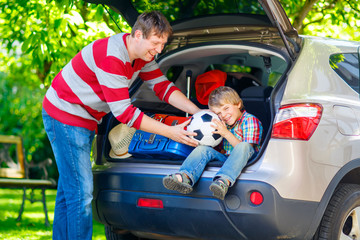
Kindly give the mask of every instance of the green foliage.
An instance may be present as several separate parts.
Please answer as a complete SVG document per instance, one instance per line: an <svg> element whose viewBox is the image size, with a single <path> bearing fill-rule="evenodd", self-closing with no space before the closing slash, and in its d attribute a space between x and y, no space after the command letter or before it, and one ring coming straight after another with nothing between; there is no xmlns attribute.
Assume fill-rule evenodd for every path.
<svg viewBox="0 0 360 240"><path fill-rule="evenodd" d="M53 78L66 63L79 51L86 45L98 38L103 38L115 33L113 26L108 24L101 18L105 13L103 7L90 4L80 1L73 4L70 0L56 1L18 1L6 2L1 0L0 13L2 21L0 30L3 44L10 55L15 57L9 64L17 63L25 65L24 70L33 72L45 86L48 86ZM21 61L24 57L28 58L31 64Z"/></svg>
<svg viewBox="0 0 360 240"><path fill-rule="evenodd" d="M53 158L50 145L43 127L41 112L44 95L52 80L55 76L70 59L86 45L97 39L107 37L116 33L117 29L115 24L109 20L109 15L101 5L88 4L83 1L61 0L26 1L24 0L14 1L0 0L0 42L1 46L0 55L1 62L0 67L0 134L13 135L19 135L23 137L26 156L27 161L39 162L48 157ZM124 23L119 15L110 10L110 14L114 15L115 19L123 30L128 31L129 27Z"/></svg>
<svg viewBox="0 0 360 240"><path fill-rule="evenodd" d="M38 202L31 204L28 200L25 205L25 210L22 216L22 220L19 222L16 221L22 201L22 195L23 191L18 189L0 189L0 239L13 240L47 240L52 238L52 227L45 227L44 222L44 216L42 203ZM53 221L55 202L56 190L46 190L46 198L49 218L51 225ZM93 221L93 240L105 240L104 226L96 221ZM37 199L41 199L41 194L40 190L36 190L35 195ZM27 194L30 194L30 190L27 190Z"/></svg>
<svg viewBox="0 0 360 240"><path fill-rule="evenodd" d="M0 104L1 111L0 112L0 133L3 134L16 135L23 136L24 140L24 146L26 146L26 157L28 161L32 160L33 155L37 149L44 150L39 153L47 153L47 156L51 156L51 152L46 150L45 143L44 145L45 132L43 128L41 116L41 109L42 105L41 100L44 95L44 89L42 89L35 83L37 78L32 75L24 73L22 81L16 79L22 74L5 76L0 77L0 97L2 100ZM23 65L17 66L15 64L9 66L11 71L23 73ZM38 154L36 161L44 160L45 156L40 156L44 154Z"/></svg>
<svg viewBox="0 0 360 240"><path fill-rule="evenodd" d="M292 22L294 27L302 34L326 37L338 38L350 40L360 40L360 33L359 29L360 23L360 6L358 0L349 0L345 1L339 0L310 0L304 1L280 0L284 8Z"/></svg>

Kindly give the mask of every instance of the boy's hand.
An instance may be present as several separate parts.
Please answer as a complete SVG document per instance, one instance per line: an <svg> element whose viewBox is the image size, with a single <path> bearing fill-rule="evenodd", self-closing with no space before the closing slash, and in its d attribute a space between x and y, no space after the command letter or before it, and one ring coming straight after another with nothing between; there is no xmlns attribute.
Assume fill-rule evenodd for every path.
<svg viewBox="0 0 360 240"><path fill-rule="evenodd" d="M220 134L222 137L226 138L226 135L231 134L231 133L227 128L226 124L224 122L220 121L217 119L213 119L212 122L214 124L210 125L216 129L216 130L212 132L215 134Z"/></svg>
<svg viewBox="0 0 360 240"><path fill-rule="evenodd" d="M217 129L212 133L219 134L229 142L232 146L236 146L240 141L237 137L228 130L226 124L223 122L216 119L213 119L212 123L216 124L216 126L212 126Z"/></svg>

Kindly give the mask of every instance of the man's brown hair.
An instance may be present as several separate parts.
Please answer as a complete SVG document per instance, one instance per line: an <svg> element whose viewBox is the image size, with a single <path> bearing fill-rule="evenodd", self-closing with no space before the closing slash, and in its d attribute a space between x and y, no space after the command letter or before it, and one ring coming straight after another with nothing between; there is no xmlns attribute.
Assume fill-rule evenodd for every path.
<svg viewBox="0 0 360 240"><path fill-rule="evenodd" d="M143 34L143 38L147 39L153 31L156 36L161 37L165 35L165 36L170 37L172 33L172 28L170 24L164 15L158 11L152 11L150 12L145 12L138 16L137 20L134 25L131 32L131 36L135 37L135 32L136 30L140 30Z"/></svg>

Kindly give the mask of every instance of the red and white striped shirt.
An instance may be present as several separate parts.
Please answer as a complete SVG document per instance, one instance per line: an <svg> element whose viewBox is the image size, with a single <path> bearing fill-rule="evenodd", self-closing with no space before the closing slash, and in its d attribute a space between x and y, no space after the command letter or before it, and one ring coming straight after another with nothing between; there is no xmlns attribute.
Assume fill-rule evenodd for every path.
<svg viewBox="0 0 360 240"><path fill-rule="evenodd" d="M126 46L126 37L128 34L121 33L104 39L97 40L82 49L59 73L54 79L44 98L43 107L48 114L55 119L65 124L86 128L90 130L95 130L98 124L105 115L111 111L116 118L121 122L138 129L142 120L143 114L140 110L131 104L128 89L138 76L155 92L159 99L168 102L168 99L172 92L179 89L165 77L154 60L147 62L140 59L136 59L131 66L130 60Z"/></svg>

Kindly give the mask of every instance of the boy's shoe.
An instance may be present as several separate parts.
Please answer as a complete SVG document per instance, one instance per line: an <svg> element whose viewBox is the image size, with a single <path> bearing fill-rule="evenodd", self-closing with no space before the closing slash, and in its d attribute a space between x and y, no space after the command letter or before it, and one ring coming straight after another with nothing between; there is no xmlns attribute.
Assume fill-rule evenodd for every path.
<svg viewBox="0 0 360 240"><path fill-rule="evenodd" d="M163 183L164 187L170 190L174 190L183 194L187 194L191 192L192 192L193 189L191 185L191 180L189 179L185 173L176 173L167 176L163 178ZM179 181L178 177L176 176L181 176L182 181Z"/></svg>
<svg viewBox="0 0 360 240"><path fill-rule="evenodd" d="M229 185L226 183L229 182L225 179L224 179L218 178L220 179L217 179L210 185L209 189L213 192L213 196L214 196L219 199L224 200L226 194L228 190Z"/></svg>

